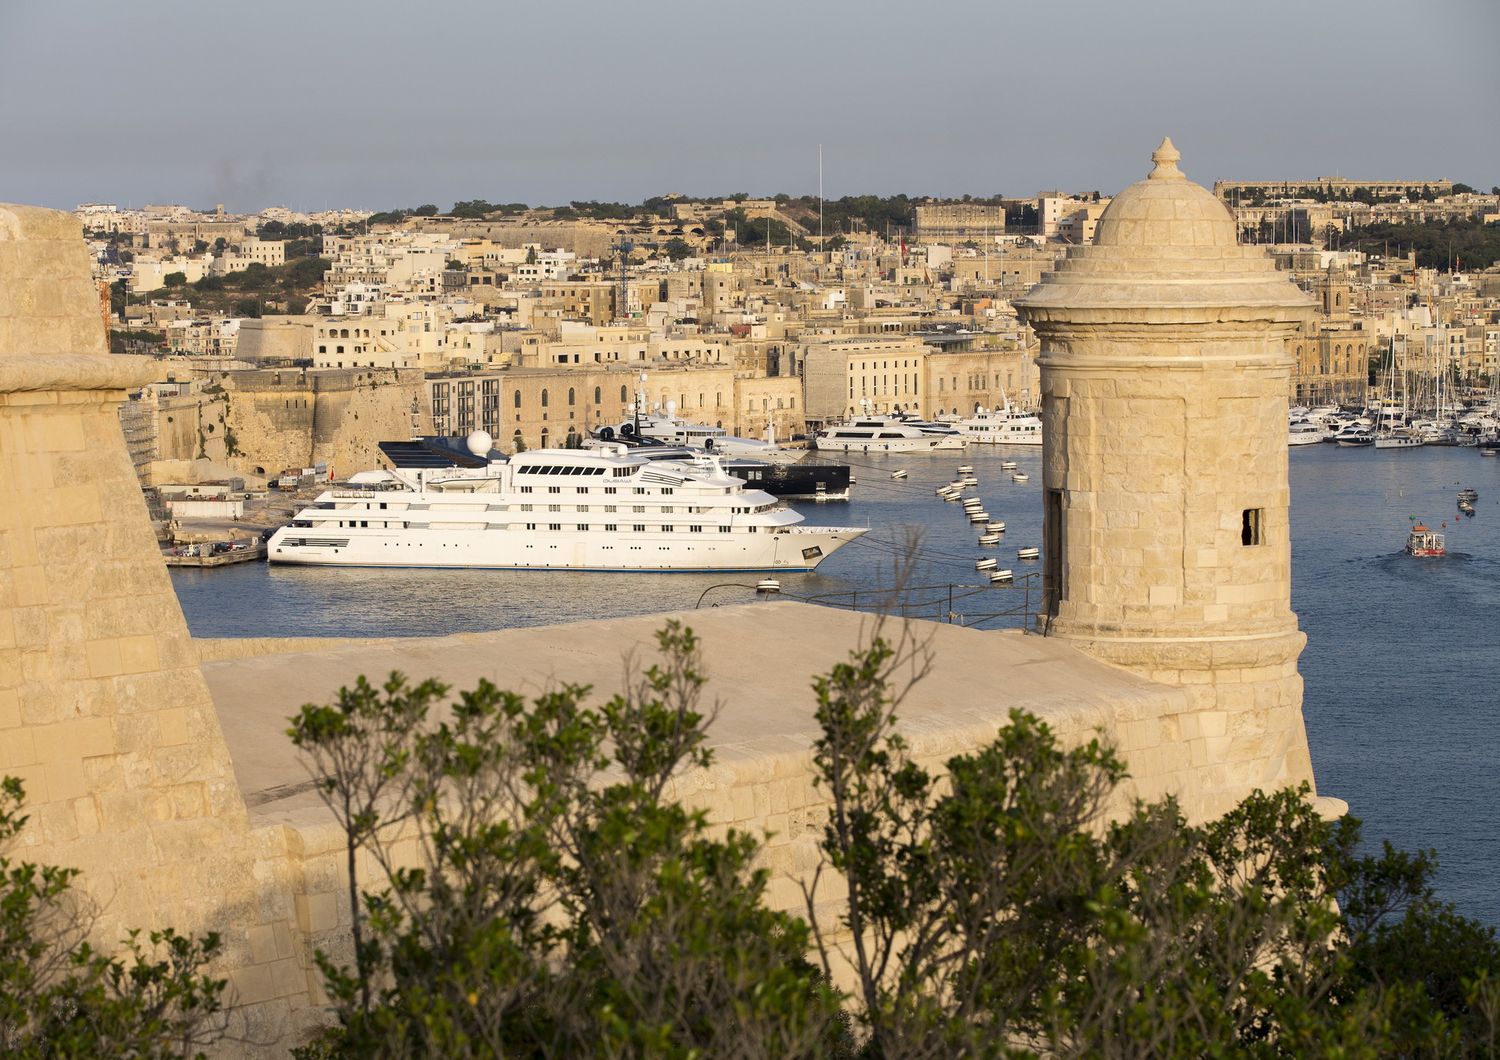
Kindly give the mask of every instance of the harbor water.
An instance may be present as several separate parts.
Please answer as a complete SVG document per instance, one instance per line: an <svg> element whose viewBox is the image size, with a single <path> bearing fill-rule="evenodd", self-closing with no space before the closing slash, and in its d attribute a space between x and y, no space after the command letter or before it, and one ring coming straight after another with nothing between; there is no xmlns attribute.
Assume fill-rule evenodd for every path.
<svg viewBox="0 0 1500 1060"><path fill-rule="evenodd" d="M1386 838L1401 848L1435 847L1441 863L1439 891L1464 913L1500 926L1500 895L1490 882L1500 858L1500 833L1492 817L1500 800L1500 774L1494 769L1500 714L1500 460L1481 458L1474 449L1354 450L1312 444L1291 449L1294 603L1309 640L1300 664L1306 687L1304 712L1320 791L1348 800L1373 843ZM875 607L909 554L908 593L882 599L923 617L989 628L1019 625L1026 607L1036 607L1035 563L1017 559L1018 548L1041 545L1040 449L980 447L928 455L852 456L857 481L850 503L798 503L809 523L869 526L873 532L830 557L815 573L778 576L785 595L840 606ZM249 563L222 570L173 570L172 579L194 636L427 636L753 601L756 575L643 574L277 567ZM1007 527L998 546L982 547L960 504L943 502L933 490L955 479L958 464L972 465L979 485L966 491ZM1401 551L1413 517L1447 533L1447 557L1415 560ZM974 563L985 556L1016 573L1011 587L990 587ZM1458 513L1455 493L1465 485L1480 492L1475 517ZM999 465L1010 459L1030 478L1019 484Z"/></svg>

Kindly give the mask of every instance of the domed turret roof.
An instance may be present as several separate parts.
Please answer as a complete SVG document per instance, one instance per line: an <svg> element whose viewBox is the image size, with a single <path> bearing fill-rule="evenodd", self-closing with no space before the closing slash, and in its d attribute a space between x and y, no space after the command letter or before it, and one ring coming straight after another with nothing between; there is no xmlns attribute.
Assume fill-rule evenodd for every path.
<svg viewBox="0 0 1500 1060"><path fill-rule="evenodd" d="M1236 225L1227 207L1205 188L1188 180L1177 165L1181 156L1169 138L1165 138L1152 156L1155 166L1146 179L1135 183L1113 198L1097 223L1094 244L1107 246L1208 247L1232 247L1237 245Z"/></svg>
<svg viewBox="0 0 1500 1060"><path fill-rule="evenodd" d="M1209 190L1188 180L1177 165L1180 155L1168 137L1155 151L1150 175L1116 195L1098 220L1092 244L1071 247L1056 268L1014 304L1035 328L1089 319L1122 322L1136 318L1155 321L1294 321L1306 315L1314 301L1289 281L1262 247L1239 245L1233 215Z"/></svg>

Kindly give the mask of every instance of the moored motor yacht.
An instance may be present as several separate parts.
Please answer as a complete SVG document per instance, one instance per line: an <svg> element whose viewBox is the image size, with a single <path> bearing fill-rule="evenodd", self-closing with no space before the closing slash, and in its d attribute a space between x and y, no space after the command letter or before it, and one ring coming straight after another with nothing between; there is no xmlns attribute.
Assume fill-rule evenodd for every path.
<svg viewBox="0 0 1500 1060"><path fill-rule="evenodd" d="M876 416L861 416L844 423L827 427L816 434L814 443L818 449L866 452L902 452L915 453L964 448L968 440L956 433L931 433L892 417Z"/></svg>
<svg viewBox="0 0 1500 1060"><path fill-rule="evenodd" d="M717 456L703 455L690 462L652 461L620 444L592 450L540 449L505 457L493 451L490 435L479 430L468 437L469 466L421 466L360 473L346 487L326 491L268 539L268 559L275 563L364 566L641 571L809 571L868 529L805 526L803 516L725 472Z"/></svg>
<svg viewBox="0 0 1500 1060"><path fill-rule="evenodd" d="M1288 434L1288 446L1296 446L1321 443L1327 438L1327 430L1321 425L1308 420L1300 420L1289 423Z"/></svg>
<svg viewBox="0 0 1500 1060"><path fill-rule="evenodd" d="M1002 408L990 410L980 408L974 416L958 420L958 424L969 441L977 443L1019 445L1042 445L1042 421L1035 415L1006 403Z"/></svg>
<svg viewBox="0 0 1500 1060"><path fill-rule="evenodd" d="M675 461L691 463L699 457L711 453L717 456L724 470L751 485L783 499L803 499L821 501L848 501L853 475L849 465L818 461L770 462L752 458L728 456L718 451L674 445L630 433L609 436L610 428L604 428L583 443L587 449L608 445L623 445L653 461Z"/></svg>
<svg viewBox="0 0 1500 1060"><path fill-rule="evenodd" d="M775 462L795 461L805 456L805 450L784 448L774 441L734 436L721 426L688 421L676 415L675 401L666 403L665 414L658 413L642 414L613 428L605 427L597 433L602 440L627 439L634 436L667 444L714 451L725 456Z"/></svg>

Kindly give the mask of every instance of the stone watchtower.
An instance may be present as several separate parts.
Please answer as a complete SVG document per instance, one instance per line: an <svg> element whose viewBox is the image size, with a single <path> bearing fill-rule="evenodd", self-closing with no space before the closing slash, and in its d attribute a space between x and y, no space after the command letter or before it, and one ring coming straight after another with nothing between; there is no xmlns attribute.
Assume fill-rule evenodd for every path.
<svg viewBox="0 0 1500 1060"><path fill-rule="evenodd" d="M1305 640L1290 606L1290 542L1286 402L1291 364L1285 341L1313 305L1260 248L1238 246L1234 218L1208 190L1187 180L1177 166L1180 155L1167 138L1154 154L1151 174L1117 195L1099 220L1093 244L1072 249L1058 267L1015 304L1041 339L1040 369L1044 431L1044 630L1101 659L1189 692L1191 706L1177 739L1206 740L1194 817L1218 813L1252 791L1312 781L1297 661Z"/></svg>

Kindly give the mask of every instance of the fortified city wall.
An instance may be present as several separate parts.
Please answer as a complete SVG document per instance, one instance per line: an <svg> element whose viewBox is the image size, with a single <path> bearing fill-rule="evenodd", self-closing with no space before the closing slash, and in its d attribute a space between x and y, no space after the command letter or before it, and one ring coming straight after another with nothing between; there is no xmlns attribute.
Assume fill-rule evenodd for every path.
<svg viewBox="0 0 1500 1060"><path fill-rule="evenodd" d="M249 1036L286 1046L320 1017L314 946L347 958L350 912L345 901L341 841L283 735L287 717L305 700L326 700L359 673L433 675L465 688L481 676L528 693L560 680L593 682L602 697L622 686L622 655L648 642L663 615L400 642L283 640L193 643L155 544L115 411L127 390L152 378L150 361L108 354L77 220L38 208L0 205L0 772L24 778L32 820L23 837L23 858L81 868L80 886L104 905L98 941L109 946L129 927L222 931L227 945L220 963ZM913 635L928 639L934 669L903 707L903 728L916 755L929 764L988 743L1013 706L1033 710L1070 742L1101 734L1120 748L1134 778L1119 798L1176 794L1188 816L1201 819L1263 776L1290 783L1313 780L1306 753L1283 753L1269 769L1267 744L1301 732L1294 649L1276 656L1275 732L1244 727L1261 704L1261 683L1216 671L1213 658L1170 644L1135 672L1089 657L1092 640L991 633L911 622ZM764 854L775 905L799 909L798 881L814 863L823 794L811 784L811 677L841 660L869 629L868 616L779 602L685 615L703 638L711 695L724 703L712 730L716 764L680 778L678 793L718 824L774 833ZM287 456L362 466L359 455L338 450L339 426L316 409L319 390L288 379L286 387L229 395L235 429L273 432L303 422L324 450ZM389 415L397 438L409 427L392 385L352 390L339 415ZM1089 492L1053 455L1048 487ZM1151 488L1168 493L1187 484L1163 470ZM1298 635L1276 605L1272 618L1281 635ZM1091 531L1108 552L1108 520ZM1285 478L1265 485L1271 510ZM295 393L310 405L294 414L289 404ZM1095 429L1073 419L1069 436ZM1211 690L1236 685L1222 703ZM1228 462L1254 454L1225 451Z"/></svg>
<svg viewBox="0 0 1500 1060"><path fill-rule="evenodd" d="M412 405L422 406L422 373L418 369L287 369L225 374L222 381L228 393L228 425L244 458L231 458L231 465L250 471L262 466L268 473L325 462L338 473L348 474L380 465L378 441L410 438L413 428Z"/></svg>

